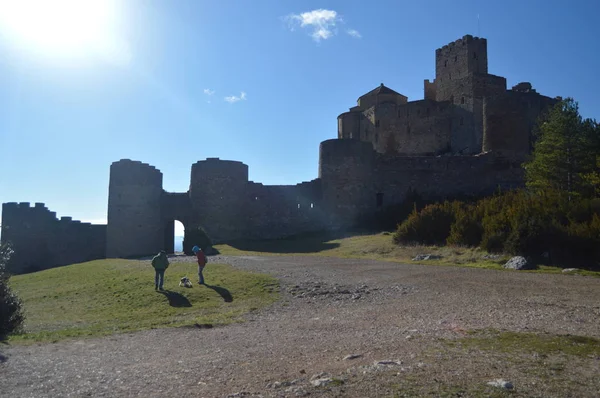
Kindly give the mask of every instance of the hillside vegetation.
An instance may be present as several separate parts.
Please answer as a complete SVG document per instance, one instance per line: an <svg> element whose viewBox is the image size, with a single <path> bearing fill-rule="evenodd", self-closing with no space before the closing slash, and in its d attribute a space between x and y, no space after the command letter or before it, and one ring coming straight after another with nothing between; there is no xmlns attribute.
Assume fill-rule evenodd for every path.
<svg viewBox="0 0 600 398"><path fill-rule="evenodd" d="M197 266L192 263L172 263L165 275L165 292L154 291L154 272L148 261L110 259L94 261L46 270L30 274L14 276L11 280L11 286L23 301L26 318L26 333L13 336L11 342L55 340L70 337L91 336L153 328L188 325L217 325L239 321L241 315L272 303L278 299L278 285L275 279L266 275L239 271L228 265L210 263L205 270L206 286L195 285L191 288L178 287L180 277L189 276L193 282Z"/></svg>

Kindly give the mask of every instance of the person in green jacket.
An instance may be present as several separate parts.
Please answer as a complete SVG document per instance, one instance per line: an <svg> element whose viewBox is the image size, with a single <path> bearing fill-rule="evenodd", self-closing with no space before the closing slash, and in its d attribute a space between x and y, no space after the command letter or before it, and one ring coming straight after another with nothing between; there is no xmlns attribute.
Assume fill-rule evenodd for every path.
<svg viewBox="0 0 600 398"><path fill-rule="evenodd" d="M157 289L163 291L164 275L166 269L168 268L169 264L168 258L166 252L162 249L159 254L153 257L152 261L152 265L155 270L155 290Z"/></svg>

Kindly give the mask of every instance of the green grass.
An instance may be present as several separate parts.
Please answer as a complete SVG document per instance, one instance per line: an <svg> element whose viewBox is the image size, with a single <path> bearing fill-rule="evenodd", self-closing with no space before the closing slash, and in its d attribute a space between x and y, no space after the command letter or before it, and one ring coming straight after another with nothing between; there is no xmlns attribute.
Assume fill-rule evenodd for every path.
<svg viewBox="0 0 600 398"><path fill-rule="evenodd" d="M109 259L95 261L56 268L30 274L13 276L10 282L12 287L24 303L26 318L26 333L10 337L10 341L19 343L43 341L53 341L73 337L95 336L153 328L199 324L217 325L240 321L242 315L270 304L278 299L279 286L277 280L267 275L239 271L228 265L210 264L204 270L207 286L195 285L191 288L178 287L180 277L187 276L193 281L197 278L197 266L192 263L172 263L165 275L165 292L155 292L154 287L154 271L148 262Z"/></svg>
<svg viewBox="0 0 600 398"><path fill-rule="evenodd" d="M511 256L503 255L496 259L487 259L483 257L488 254L479 248L465 247L437 246L407 245L401 246L393 243L391 233L384 232L376 234L356 234L352 236L335 237L327 234L309 234L295 238L260 241L241 241L228 243L214 246L222 255L306 255L327 256L345 258L360 258L399 262L403 263L446 266L459 266L508 271L502 267ZM562 273L562 268L540 265L538 270L518 272L537 273L550 273L566 275L583 275L600 277L600 272L581 270L569 273ZM412 261L417 254L429 254L441 256L440 260Z"/></svg>
<svg viewBox="0 0 600 398"><path fill-rule="evenodd" d="M600 340L592 337L572 335L557 335L514 332L507 331L505 332L484 330L471 332L471 336L466 338L450 342L447 344L458 345L468 348L474 348L482 350L494 351L509 354L528 352L544 356L559 354L582 357L600 357Z"/></svg>

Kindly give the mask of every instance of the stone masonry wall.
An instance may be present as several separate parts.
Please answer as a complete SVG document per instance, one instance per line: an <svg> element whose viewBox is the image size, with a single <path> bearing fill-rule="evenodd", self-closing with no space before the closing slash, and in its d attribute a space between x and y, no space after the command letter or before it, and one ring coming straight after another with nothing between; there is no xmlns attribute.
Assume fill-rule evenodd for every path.
<svg viewBox="0 0 600 398"><path fill-rule="evenodd" d="M485 98L483 104L484 126L483 151L492 151L500 155L517 158L524 158L532 151L532 133L542 113L556 103L558 100L540 95L534 92L528 93L513 91L508 91L501 95Z"/></svg>
<svg viewBox="0 0 600 398"><path fill-rule="evenodd" d="M55 213L48 210L43 203L37 203L32 208L29 203L4 203L2 207L2 243L10 242L15 252L8 265L9 271L16 274L36 271L59 266L104 258L106 243L106 226L73 221L70 217L63 217L58 221Z"/></svg>
<svg viewBox="0 0 600 398"><path fill-rule="evenodd" d="M433 154L441 153L449 150L451 130L451 121L452 113L448 103L440 103L428 100L410 102L404 105L396 106L390 104L380 105L374 109L374 113L376 122L375 135L366 139L372 142L375 149L378 153L398 154L402 156Z"/></svg>
<svg viewBox="0 0 600 398"><path fill-rule="evenodd" d="M156 254L156 248L162 247L164 238L164 225L161 217L162 179L162 173L154 167L141 162L125 159L113 163L110 168L110 175L108 205L107 245L106 252L106 257L131 257Z"/></svg>

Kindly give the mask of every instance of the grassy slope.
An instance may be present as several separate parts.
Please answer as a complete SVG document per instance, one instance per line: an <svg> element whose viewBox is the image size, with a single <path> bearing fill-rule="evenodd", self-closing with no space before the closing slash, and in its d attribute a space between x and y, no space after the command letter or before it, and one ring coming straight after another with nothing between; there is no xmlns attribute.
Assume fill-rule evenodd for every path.
<svg viewBox="0 0 600 398"><path fill-rule="evenodd" d="M504 270L503 265L511 257L506 255L493 259L484 258L488 253L477 248L426 246L401 246L394 244L390 233L380 233L378 234L361 234L337 238L321 234L309 235L296 239L287 239L267 241L244 241L214 246L220 253L226 255L312 255L348 258L361 258L419 264L459 266ZM537 271L518 271L521 272L550 273L562 274L562 269L541 265ZM440 260L411 261L417 254L430 254L442 256ZM581 275L600 276L599 272L582 271L581 270L564 275Z"/></svg>
<svg viewBox="0 0 600 398"><path fill-rule="evenodd" d="M195 285L191 288L178 287L179 279L186 275L194 280L196 266L192 263L173 263L165 273L165 293L154 291L154 272L148 262L124 260L100 260L51 269L30 274L11 277L11 285L24 302L27 319L26 324L27 334L11 337L12 342L55 340L67 337L91 336L159 327L174 326L198 323L223 324L237 321L242 314L274 302L278 296L278 285L276 280L269 276L236 270L229 265L211 264L205 269L206 286Z"/></svg>

